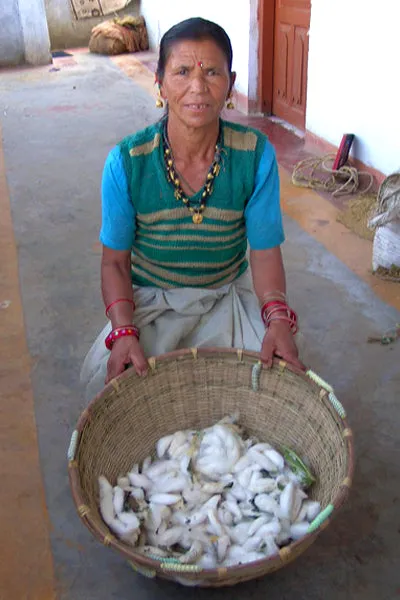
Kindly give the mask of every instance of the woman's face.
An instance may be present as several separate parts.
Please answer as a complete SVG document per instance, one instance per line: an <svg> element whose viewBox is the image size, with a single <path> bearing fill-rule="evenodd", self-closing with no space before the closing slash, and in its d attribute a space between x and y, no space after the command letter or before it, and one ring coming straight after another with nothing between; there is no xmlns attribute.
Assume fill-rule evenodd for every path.
<svg viewBox="0 0 400 600"><path fill-rule="evenodd" d="M230 75L225 55L216 43L208 38L200 41L184 41L176 43L172 48L166 63L164 78L160 85L161 96L168 102L170 118L176 118L183 124L190 127L203 127L215 122L219 117L230 90L234 82L235 75Z"/></svg>

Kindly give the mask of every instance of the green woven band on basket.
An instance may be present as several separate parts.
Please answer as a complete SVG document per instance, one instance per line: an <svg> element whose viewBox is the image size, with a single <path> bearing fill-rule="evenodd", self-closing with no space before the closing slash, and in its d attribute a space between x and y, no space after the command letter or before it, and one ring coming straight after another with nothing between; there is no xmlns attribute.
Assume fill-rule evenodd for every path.
<svg viewBox="0 0 400 600"><path fill-rule="evenodd" d="M148 554L147 556L152 559L161 563L166 564L181 564L178 558L170 557L163 557L152 554Z"/></svg>
<svg viewBox="0 0 400 600"><path fill-rule="evenodd" d="M330 504L313 520L308 529L308 533L312 533L318 529L332 513L334 509L334 504Z"/></svg>
<svg viewBox="0 0 400 600"><path fill-rule="evenodd" d="M75 457L77 447L78 439L78 431L74 430L71 436L71 439L67 453L67 457L68 461L73 461Z"/></svg>
<svg viewBox="0 0 400 600"><path fill-rule="evenodd" d="M178 564L166 562L165 561L160 564L161 569L172 572L181 573L198 573L202 571L202 568L198 565L194 565Z"/></svg>
<svg viewBox="0 0 400 600"><path fill-rule="evenodd" d="M309 369L306 373L306 375L321 387L327 391L328 392L332 392L334 391L332 387L324 380L318 375L316 373Z"/></svg>
<svg viewBox="0 0 400 600"><path fill-rule="evenodd" d="M328 396L329 400L331 404L343 420L346 418L346 412L343 406L336 396L333 392L330 392Z"/></svg>
<svg viewBox="0 0 400 600"><path fill-rule="evenodd" d="M257 361L259 362L255 363L252 369L252 374L251 379L252 383L252 387L255 392L259 390L259 381L262 368L262 364L261 361Z"/></svg>
<svg viewBox="0 0 400 600"><path fill-rule="evenodd" d="M156 571L151 569L148 569L140 565L138 565L132 561L128 561L132 569L136 572L148 578L152 579L156 577Z"/></svg>

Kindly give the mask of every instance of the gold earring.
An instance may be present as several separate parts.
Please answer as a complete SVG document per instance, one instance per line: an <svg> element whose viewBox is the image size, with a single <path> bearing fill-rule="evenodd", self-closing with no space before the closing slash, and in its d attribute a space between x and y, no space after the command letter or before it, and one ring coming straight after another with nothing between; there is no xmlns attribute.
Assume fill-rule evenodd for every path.
<svg viewBox="0 0 400 600"><path fill-rule="evenodd" d="M231 95L227 98L227 103L226 108L229 110L233 110L235 107L234 103L233 103Z"/></svg>
<svg viewBox="0 0 400 600"><path fill-rule="evenodd" d="M158 108L163 108L164 104L162 99L160 91L159 90L158 95L155 105Z"/></svg>

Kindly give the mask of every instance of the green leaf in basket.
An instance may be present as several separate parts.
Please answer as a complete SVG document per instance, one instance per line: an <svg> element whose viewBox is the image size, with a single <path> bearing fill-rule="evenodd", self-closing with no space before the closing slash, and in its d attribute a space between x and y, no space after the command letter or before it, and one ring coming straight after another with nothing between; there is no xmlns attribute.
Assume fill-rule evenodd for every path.
<svg viewBox="0 0 400 600"><path fill-rule="evenodd" d="M314 476L310 470L296 453L291 449L285 446L282 446L282 453L285 460L288 465L295 474L299 479L301 483L305 488L309 488L316 480Z"/></svg>

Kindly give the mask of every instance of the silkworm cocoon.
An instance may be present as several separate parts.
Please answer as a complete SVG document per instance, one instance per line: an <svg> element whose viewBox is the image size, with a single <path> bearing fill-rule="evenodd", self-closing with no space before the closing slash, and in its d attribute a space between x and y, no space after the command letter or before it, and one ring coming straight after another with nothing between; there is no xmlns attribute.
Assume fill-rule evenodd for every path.
<svg viewBox="0 0 400 600"><path fill-rule="evenodd" d="M204 493L213 494L221 494L225 488L226 484L222 482L207 482L202 486L202 490Z"/></svg>
<svg viewBox="0 0 400 600"><path fill-rule="evenodd" d="M279 553L279 548L273 536L269 536L264 537L264 553L266 557L270 557L274 555Z"/></svg>
<svg viewBox="0 0 400 600"><path fill-rule="evenodd" d="M275 450L271 448L269 449L264 451L264 455L276 465L276 470L280 470L279 471L283 470L285 463L283 456Z"/></svg>
<svg viewBox="0 0 400 600"><path fill-rule="evenodd" d="M299 512L296 518L295 523L304 521L307 517L307 504L306 506L304 502L303 503Z"/></svg>
<svg viewBox="0 0 400 600"><path fill-rule="evenodd" d="M128 475L129 480L132 486L142 488L146 490L148 490L152 487L153 483L146 475L142 474L138 474L130 472Z"/></svg>
<svg viewBox="0 0 400 600"><path fill-rule="evenodd" d="M206 524L201 524L197 526L191 526L187 529L190 536L191 540L196 540L201 542L205 547L209 545L210 541L210 538L207 532Z"/></svg>
<svg viewBox="0 0 400 600"><path fill-rule="evenodd" d="M291 480L286 486L282 492L280 498L280 502L281 516L288 519L292 520L292 515L294 503L295 502L296 490L295 484Z"/></svg>
<svg viewBox="0 0 400 600"><path fill-rule="evenodd" d="M241 487L245 488L245 489L249 487L254 472L251 466L247 466L249 467L245 467L242 471L237 474L237 481Z"/></svg>
<svg viewBox="0 0 400 600"><path fill-rule="evenodd" d="M243 516L241 510L238 505L237 501L235 497L228 493L226 496L227 500L224 502L224 506L233 516L238 522L242 519Z"/></svg>
<svg viewBox="0 0 400 600"><path fill-rule="evenodd" d="M295 522L298 517L299 513L301 509L302 503L305 498L307 498L307 494L302 490L298 487L295 488L294 500L291 515L291 520Z"/></svg>
<svg viewBox="0 0 400 600"><path fill-rule="evenodd" d="M264 478L259 476L259 473L254 473L248 486L248 490L255 494L261 494L273 491L276 487L276 481L272 478Z"/></svg>
<svg viewBox="0 0 400 600"><path fill-rule="evenodd" d="M231 546L228 552L227 557L222 565L227 566L232 566L236 565L245 564L259 560L265 559L265 555L260 552L247 552L239 546Z"/></svg>
<svg viewBox="0 0 400 600"><path fill-rule="evenodd" d="M263 538L265 538L272 535L274 537L280 534L282 528L280 523L277 519L261 526L257 532L257 535Z"/></svg>
<svg viewBox="0 0 400 600"><path fill-rule="evenodd" d="M318 515L321 511L321 506L319 502L310 500L305 500L307 501L304 501L303 505L307 510L306 517L309 522L312 522Z"/></svg>
<svg viewBox="0 0 400 600"><path fill-rule="evenodd" d="M161 477L156 481L154 483L152 490L153 492L170 493L175 492L173 493L181 492L184 490L187 484L187 479L183 475L172 477L167 474Z"/></svg>
<svg viewBox="0 0 400 600"><path fill-rule="evenodd" d="M227 525L229 526L233 524L233 515L227 510L223 508L219 508L218 511L218 516L219 520L222 524Z"/></svg>
<svg viewBox="0 0 400 600"><path fill-rule="evenodd" d="M163 458L167 452L169 448L174 437L174 434L173 434L162 437L160 440L159 439L156 445L156 452L159 459Z"/></svg>
<svg viewBox="0 0 400 600"><path fill-rule="evenodd" d="M217 513L216 509L210 509L207 511L207 515L209 522L209 531L214 534L218 536L223 536L225 532L224 528L218 520Z"/></svg>
<svg viewBox="0 0 400 600"><path fill-rule="evenodd" d="M183 455L180 460L179 463L181 473L185 475L188 473L189 466L191 461L191 456L189 455Z"/></svg>
<svg viewBox="0 0 400 600"><path fill-rule="evenodd" d="M136 464L134 464L130 471L132 473L138 473L140 472L139 465L137 462Z"/></svg>
<svg viewBox="0 0 400 600"><path fill-rule="evenodd" d="M192 564L196 562L200 557L203 553L203 549L202 545L199 541L195 540L192 544L188 552L182 555L179 560L183 564Z"/></svg>
<svg viewBox="0 0 400 600"><path fill-rule="evenodd" d="M170 457L175 458L176 454L183 445L187 443L188 436L186 432L181 431L177 431L174 435L168 450L168 453Z"/></svg>
<svg viewBox="0 0 400 600"><path fill-rule="evenodd" d="M122 476L117 478L117 485L122 489L125 491L126 491L128 487L130 492L130 482L128 477Z"/></svg>
<svg viewBox="0 0 400 600"><path fill-rule="evenodd" d="M125 496L123 489L116 485L113 489L113 505L114 511L117 515L123 511Z"/></svg>
<svg viewBox="0 0 400 600"><path fill-rule="evenodd" d="M272 498L267 494L260 494L255 497L254 502L258 509L264 512L269 513L276 515L278 510L279 506L276 500Z"/></svg>
<svg viewBox="0 0 400 600"><path fill-rule="evenodd" d="M155 481L161 476L169 472L178 471L180 466L178 461L174 460L162 460L155 463L149 467L146 473L146 476L153 481Z"/></svg>
<svg viewBox="0 0 400 600"><path fill-rule="evenodd" d="M230 540L229 535L225 534L218 538L217 545L217 557L219 562L221 562L225 559L228 549L230 545Z"/></svg>
<svg viewBox="0 0 400 600"><path fill-rule="evenodd" d="M168 556L168 552L156 546L147 545L143 545L145 546L138 547L138 551L142 554L149 556L147 555L157 556L161 558L166 557Z"/></svg>
<svg viewBox="0 0 400 600"><path fill-rule="evenodd" d="M132 512L121 512L118 516L119 520L123 523L129 527L129 529L137 529L141 526L139 520L136 515Z"/></svg>
<svg viewBox="0 0 400 600"><path fill-rule="evenodd" d="M217 508L219 504L221 499L221 495L218 494L213 496L210 499L205 502L202 508L202 510L206 511L215 509Z"/></svg>
<svg viewBox="0 0 400 600"><path fill-rule="evenodd" d="M113 489L111 485L108 480L103 475L98 478L99 487L100 507L100 511L103 519L107 525L111 526L114 520L115 515L114 511L113 500Z"/></svg>
<svg viewBox="0 0 400 600"><path fill-rule="evenodd" d="M141 468L142 473L145 473L150 466L152 462L152 458L151 456L147 456L144 460L142 464L142 470Z"/></svg>
<svg viewBox="0 0 400 600"><path fill-rule="evenodd" d="M245 501L249 499L249 498L253 495L250 493L243 487L238 483L235 483L230 490L230 493L236 500L241 501Z"/></svg>
<svg viewBox="0 0 400 600"><path fill-rule="evenodd" d="M168 527L168 523L164 520L162 520L160 525L157 531L157 535L160 536L161 536L167 531Z"/></svg>
<svg viewBox="0 0 400 600"><path fill-rule="evenodd" d="M254 536L254 535L262 525L265 525L268 521L267 517L263 516L257 518L251 525L249 529L249 536Z"/></svg>
<svg viewBox="0 0 400 600"><path fill-rule="evenodd" d="M210 553L205 553L197 560L196 564L200 566L203 569L215 569L217 566L217 559L214 554Z"/></svg>
<svg viewBox="0 0 400 600"><path fill-rule="evenodd" d="M168 521L171 516L171 510L166 506L158 504L151 503L147 514L146 523L147 528L153 531L158 531L163 521Z"/></svg>
<svg viewBox="0 0 400 600"><path fill-rule="evenodd" d="M249 529L252 523L246 522L242 522L231 528L228 531L229 535L233 542L242 546L247 540L249 536Z"/></svg>
<svg viewBox="0 0 400 600"><path fill-rule="evenodd" d="M257 534L248 538L248 540L244 543L243 548L246 552L248 552L259 551L264 542L262 538Z"/></svg>
<svg viewBox="0 0 400 600"><path fill-rule="evenodd" d="M272 446L270 444L266 443L262 442L264 443L257 443L252 446L251 449L255 451L264 453L267 449L268 450L272 449Z"/></svg>
<svg viewBox="0 0 400 600"><path fill-rule="evenodd" d="M159 545L167 547L173 546L174 544L178 543L183 536L184 531L183 527L179 526L175 526L168 529L163 533L159 535Z"/></svg>
<svg viewBox="0 0 400 600"><path fill-rule="evenodd" d="M130 492L131 496L134 498L139 502L143 502L145 500L145 496L144 491L142 488L137 488L133 487Z"/></svg>
<svg viewBox="0 0 400 600"><path fill-rule="evenodd" d="M297 540L303 537L307 534L309 526L309 522L307 521L302 521L304 522L294 523L290 528L290 536L295 540Z"/></svg>
<svg viewBox="0 0 400 600"><path fill-rule="evenodd" d="M195 526L204 523L207 519L207 511L201 510L199 510L195 512L190 516L190 525Z"/></svg>
<svg viewBox="0 0 400 600"><path fill-rule="evenodd" d="M264 469L269 472L273 472L277 471L276 465L268 458L262 453L257 451L252 448L250 448L248 452L250 458Z"/></svg>
<svg viewBox="0 0 400 600"><path fill-rule="evenodd" d="M151 495L149 499L151 503L164 505L169 506L177 503L181 498L181 496L177 494L160 493L156 493Z"/></svg>
<svg viewBox="0 0 400 600"><path fill-rule="evenodd" d="M175 511L172 513L171 520L171 524L174 525L181 525L181 526L190 524L190 517L186 512L182 511Z"/></svg>
<svg viewBox="0 0 400 600"><path fill-rule="evenodd" d="M250 462L250 457L246 454L239 459L233 467L233 472L235 473L239 473L243 470L250 465L251 461Z"/></svg>

